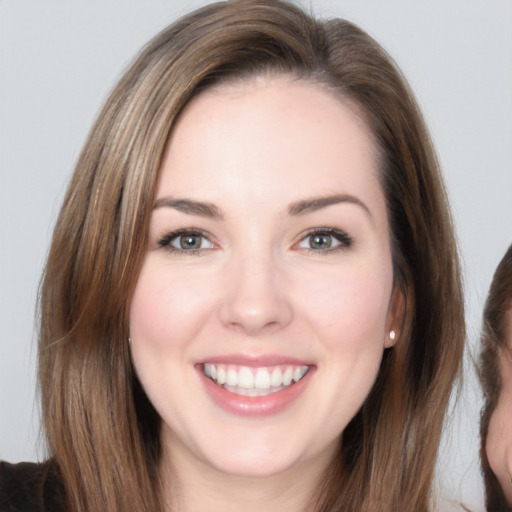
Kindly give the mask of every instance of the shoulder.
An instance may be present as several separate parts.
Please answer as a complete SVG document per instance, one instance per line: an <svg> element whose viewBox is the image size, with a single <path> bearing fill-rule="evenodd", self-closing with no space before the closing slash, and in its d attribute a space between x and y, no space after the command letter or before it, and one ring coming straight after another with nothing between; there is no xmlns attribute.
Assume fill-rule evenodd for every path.
<svg viewBox="0 0 512 512"><path fill-rule="evenodd" d="M0 461L0 512L64 512L64 494L55 463L50 460L42 463L32 463L26 462L15 464Z"/></svg>

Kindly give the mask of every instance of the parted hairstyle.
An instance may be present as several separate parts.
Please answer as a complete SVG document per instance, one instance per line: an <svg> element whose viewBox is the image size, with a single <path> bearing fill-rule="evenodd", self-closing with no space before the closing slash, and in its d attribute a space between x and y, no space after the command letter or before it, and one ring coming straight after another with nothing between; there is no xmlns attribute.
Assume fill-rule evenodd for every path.
<svg viewBox="0 0 512 512"><path fill-rule="evenodd" d="M378 173L387 202L395 285L401 288L406 300L405 317L398 343L385 351L376 382L362 407L344 431L337 455L318 490L317 511L426 511L430 509L434 467L447 404L454 380L458 377L465 334L459 264L448 202L432 144L415 100L402 75L385 51L361 29L343 19L317 20L293 3L279 0L237 0L210 4L176 21L147 44L113 90L90 133L79 158L56 225L40 292L39 376L43 421L49 453L61 473L70 511L155 512L164 510L158 468L161 452L159 435L160 419L141 388L131 364L129 348L129 306L145 254L156 183L164 148L180 110L201 90L228 81L247 81L257 76L286 76L314 84L357 106L377 147L379 158Z"/></svg>
<svg viewBox="0 0 512 512"><path fill-rule="evenodd" d="M486 507L489 512L509 510L505 496L498 480L491 470L486 451L486 443L490 419L498 403L502 387L502 382L500 366L500 358L504 350L511 350L510 340L507 340L506 333L507 320L512 314L512 244L506 252L499 264L494 274L484 309L481 339L481 350L479 362L479 373L484 395L484 406L482 410L480 426L481 441L480 454L486 494Z"/></svg>

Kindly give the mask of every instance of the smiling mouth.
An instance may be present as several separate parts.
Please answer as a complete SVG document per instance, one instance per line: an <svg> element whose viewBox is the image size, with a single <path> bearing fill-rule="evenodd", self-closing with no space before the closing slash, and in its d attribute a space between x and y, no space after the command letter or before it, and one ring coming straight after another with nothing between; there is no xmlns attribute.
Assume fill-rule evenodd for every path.
<svg viewBox="0 0 512 512"><path fill-rule="evenodd" d="M228 391L239 395L255 397L264 396L283 390L292 386L306 375L310 367L306 365L281 365L269 367L252 367L222 364L204 363L203 368L204 375L216 384Z"/></svg>

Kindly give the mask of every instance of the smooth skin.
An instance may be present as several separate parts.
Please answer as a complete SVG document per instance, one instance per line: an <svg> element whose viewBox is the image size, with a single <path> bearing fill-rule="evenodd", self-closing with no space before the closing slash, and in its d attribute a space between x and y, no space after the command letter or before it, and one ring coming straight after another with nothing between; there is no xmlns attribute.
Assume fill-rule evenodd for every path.
<svg viewBox="0 0 512 512"><path fill-rule="evenodd" d="M373 141L357 110L317 85L284 77L259 78L247 82L220 86L201 93L188 104L174 128L163 159L149 233L149 245L131 305L130 325L134 366L147 395L162 418L163 474L169 505L180 511L210 510L237 511L276 510L307 511L321 478L339 446L341 434L363 403L376 378L384 349L398 342L404 298L394 287L388 219ZM200 364L227 355L245 357L279 356L300 359L313 369L304 391L280 413L260 418L237 416L222 409L206 394ZM389 334L392 329L398 334L392 341Z"/></svg>
<svg viewBox="0 0 512 512"><path fill-rule="evenodd" d="M509 506L512 510L512 303L507 316L507 327L506 331L507 349L501 350L500 359L500 369L502 385L498 403L490 419L486 442L486 452L491 469L498 479Z"/></svg>

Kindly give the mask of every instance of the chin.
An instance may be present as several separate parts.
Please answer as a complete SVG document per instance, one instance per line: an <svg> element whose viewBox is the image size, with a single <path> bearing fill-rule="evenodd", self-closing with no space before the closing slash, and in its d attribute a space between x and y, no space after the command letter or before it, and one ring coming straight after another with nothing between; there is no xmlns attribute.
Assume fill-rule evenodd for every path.
<svg viewBox="0 0 512 512"><path fill-rule="evenodd" d="M233 457L221 461L217 461L209 464L214 466L216 470L228 475L241 478L269 478L284 473L296 465L296 461L284 460L280 460L275 457L264 457L248 458L233 451Z"/></svg>
<svg viewBox="0 0 512 512"><path fill-rule="evenodd" d="M280 442L270 442L247 433L240 440L233 436L221 445L216 444L222 448L213 450L211 445L202 450L202 458L205 463L216 470L226 474L244 478L262 478L275 476L293 468L300 466L305 454L296 447L286 444L280 436Z"/></svg>

